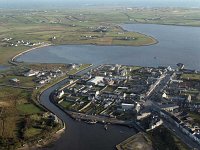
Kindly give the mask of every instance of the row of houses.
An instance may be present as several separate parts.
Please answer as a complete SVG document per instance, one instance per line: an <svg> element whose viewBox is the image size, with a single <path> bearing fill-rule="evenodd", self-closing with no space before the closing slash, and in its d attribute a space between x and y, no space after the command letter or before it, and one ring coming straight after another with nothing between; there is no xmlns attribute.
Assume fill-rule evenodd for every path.
<svg viewBox="0 0 200 150"><path fill-rule="evenodd" d="M180 119L169 113L164 110L163 110L159 112L161 113L160 114L164 117L169 121L176 125L182 132L186 134L195 141L199 143L200 145L200 129L198 126L195 130L193 127L193 129L188 126L182 121Z"/></svg>
<svg viewBox="0 0 200 150"><path fill-rule="evenodd" d="M42 71L38 71L30 70L28 72L24 73L24 76L29 77L35 76L36 77L35 82L40 83L38 84L42 85L51 81L53 77L54 78L55 78L63 76L64 74L61 70L57 69L57 70Z"/></svg>
<svg viewBox="0 0 200 150"><path fill-rule="evenodd" d="M31 46L36 46L44 44L44 42L36 42L36 43L28 41L22 40L15 40L12 38L4 38L0 41L7 43L7 46L15 46L16 47L21 45L26 46L33 47Z"/></svg>

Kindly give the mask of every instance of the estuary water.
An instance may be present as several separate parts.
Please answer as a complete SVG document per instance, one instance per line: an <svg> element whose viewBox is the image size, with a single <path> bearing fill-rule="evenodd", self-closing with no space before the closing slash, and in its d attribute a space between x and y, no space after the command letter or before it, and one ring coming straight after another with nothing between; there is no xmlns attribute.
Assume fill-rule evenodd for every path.
<svg viewBox="0 0 200 150"><path fill-rule="evenodd" d="M0 71L3 71L9 69L9 67L8 66L4 66L0 65Z"/></svg>
<svg viewBox="0 0 200 150"><path fill-rule="evenodd" d="M126 30L140 32L144 34L152 36L160 42L154 45L137 47L125 46L108 46L86 45L69 45L51 46L38 49L27 53L17 58L17 61L21 61L33 63L82 63L101 64L105 64L109 63L114 64L137 65L142 66L172 66L176 66L177 63L183 63L188 68L193 69L200 70L200 28L198 27L172 26L168 25L141 24L126 24L121 26Z"/></svg>

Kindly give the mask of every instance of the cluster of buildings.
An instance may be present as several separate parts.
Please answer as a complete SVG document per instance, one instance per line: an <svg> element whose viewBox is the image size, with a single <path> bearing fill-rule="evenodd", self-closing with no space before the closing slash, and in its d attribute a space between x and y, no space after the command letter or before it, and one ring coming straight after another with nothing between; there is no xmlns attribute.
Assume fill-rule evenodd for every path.
<svg viewBox="0 0 200 150"><path fill-rule="evenodd" d="M200 92L200 80L198 80L198 74L200 78L200 72L184 69L184 64L178 64L178 69L173 69L170 67L160 67L156 68L150 67L138 67L114 64L116 65L105 64L107 65L101 65L80 76L74 76L70 78L68 84L62 90L58 90L56 100L60 106L68 110L82 114L115 118L119 120L134 122L143 130L151 130L161 125L166 121L175 127L187 136L200 144L200 126L199 122L200 108L199 98ZM190 79L189 77L196 77ZM184 77L188 75L188 78Z"/></svg>
<svg viewBox="0 0 200 150"><path fill-rule="evenodd" d="M68 102L71 106L67 108L74 111L97 115L102 115L114 117L121 119L125 119L130 117L134 118L143 106L144 100L146 96L162 75L166 72L166 68L159 68L139 67L120 65L101 65L85 74L80 77L76 78L76 82L68 86L57 94L57 97L60 104Z"/></svg>
<svg viewBox="0 0 200 150"><path fill-rule="evenodd" d="M98 26L97 28L92 31L94 32L108 32L109 27L105 26Z"/></svg>
<svg viewBox="0 0 200 150"><path fill-rule="evenodd" d="M187 134L187 135L200 144L200 124L198 120L200 116L200 96L199 98L200 92L200 80L191 78L189 77L196 76L200 76L199 72L192 70L184 69L183 65L179 64L179 70L175 72L166 88L164 90L164 94L161 99L165 102L170 103L171 107L170 109L166 110L170 114L167 116L163 113L164 116L167 117L170 116L170 121L174 123L177 127L181 129L183 133ZM185 77L188 76L187 78Z"/></svg>
<svg viewBox="0 0 200 150"><path fill-rule="evenodd" d="M59 69L55 70L49 70L43 71L29 70L29 71L24 73L25 78L26 77L30 77L35 76L36 78L34 80L35 82L41 85L42 85L49 82L54 78L60 77L64 75L64 73Z"/></svg>
<svg viewBox="0 0 200 150"><path fill-rule="evenodd" d="M157 90L155 94L151 95L151 100L156 103L153 108L153 110L157 110L155 111L160 114L160 118L164 118L173 125L175 126L181 131L189 137L200 144L200 124L199 120L200 116L200 98L198 97L200 93L200 80L197 78L191 78L193 77L200 76L200 73L197 71L185 69L183 64L178 64L178 68L177 70L173 70L168 82L161 88ZM153 111L149 110L150 111L144 111L145 109L140 111L140 115L136 116L138 120L142 120L146 118L150 118L150 120L154 122L151 116ZM160 125L161 121L158 119L155 124L156 125ZM155 126L151 126L150 128L154 127Z"/></svg>
<svg viewBox="0 0 200 150"><path fill-rule="evenodd" d="M184 136L200 144L200 98L200 73L196 71L185 69L183 64L177 64L177 69L173 69L170 67L159 67L155 68L151 67L138 67L114 64L116 65L105 64L107 65L101 65L80 76L72 76L66 86L60 90L56 91L56 98L58 105L65 109L78 114L84 114L90 116L88 119L92 118L91 116L99 117L103 116L112 119L114 118L120 121L123 121L138 128L138 130L147 131L152 130L161 125L171 124L172 128L168 128L178 134L182 132L180 136Z"/></svg>
<svg viewBox="0 0 200 150"><path fill-rule="evenodd" d="M36 43L28 41L22 40L15 40L12 38L4 38L3 37L2 42L6 43L5 46L12 46L17 47L21 45L22 46L27 46L31 47L34 46L38 46L44 44L44 42L38 42Z"/></svg>

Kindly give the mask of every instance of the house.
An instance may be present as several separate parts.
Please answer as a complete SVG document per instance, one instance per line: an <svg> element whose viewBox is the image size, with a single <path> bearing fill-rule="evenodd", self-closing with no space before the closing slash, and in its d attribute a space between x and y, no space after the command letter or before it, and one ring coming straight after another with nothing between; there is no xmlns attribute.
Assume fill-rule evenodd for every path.
<svg viewBox="0 0 200 150"><path fill-rule="evenodd" d="M192 101L192 99L191 95L188 95L187 99L185 100L189 103L193 102Z"/></svg>
<svg viewBox="0 0 200 150"><path fill-rule="evenodd" d="M157 116L152 116L151 118L151 122L149 126L150 128L148 129L153 129L161 125L162 125L163 122L162 119L161 119Z"/></svg>
<svg viewBox="0 0 200 150"><path fill-rule="evenodd" d="M178 68L179 69L181 70L184 69L185 65L184 67L184 64L180 63L177 64Z"/></svg>
<svg viewBox="0 0 200 150"><path fill-rule="evenodd" d="M30 70L30 71L24 74L24 76L29 77L34 76L40 73L38 72L40 71L36 71Z"/></svg>
<svg viewBox="0 0 200 150"><path fill-rule="evenodd" d="M172 71L172 70L171 66L168 66L167 69L168 71Z"/></svg>
<svg viewBox="0 0 200 150"><path fill-rule="evenodd" d="M167 99L168 97L166 93L164 93L162 94L162 98L163 98Z"/></svg>
<svg viewBox="0 0 200 150"><path fill-rule="evenodd" d="M137 103L135 109L137 112L138 113L139 112L141 108L140 104L136 102Z"/></svg>
<svg viewBox="0 0 200 150"><path fill-rule="evenodd" d="M114 80L108 78L104 78L105 83L109 85L113 85L114 84Z"/></svg>
<svg viewBox="0 0 200 150"><path fill-rule="evenodd" d="M112 104L112 101L110 101L106 102L106 104L104 106L104 108L106 108Z"/></svg>
<svg viewBox="0 0 200 150"><path fill-rule="evenodd" d="M140 120L147 117L151 115L151 112L142 112L144 113L140 113L137 117L137 120Z"/></svg>
<svg viewBox="0 0 200 150"><path fill-rule="evenodd" d="M133 110L135 106L134 104L122 103L121 106L123 110Z"/></svg>
<svg viewBox="0 0 200 150"><path fill-rule="evenodd" d="M10 78L10 82L15 83L19 83L21 81L19 79L15 78L11 79Z"/></svg>
<svg viewBox="0 0 200 150"><path fill-rule="evenodd" d="M97 77L93 78L86 83L93 85L96 85L102 82L103 82L104 77L99 76L95 76Z"/></svg>
<svg viewBox="0 0 200 150"><path fill-rule="evenodd" d="M57 93L57 98L59 98L59 99L65 94L63 90Z"/></svg>
<svg viewBox="0 0 200 150"><path fill-rule="evenodd" d="M179 106L174 104L163 104L165 105L161 105L161 109L162 109L166 111L174 111L174 110L179 108Z"/></svg>

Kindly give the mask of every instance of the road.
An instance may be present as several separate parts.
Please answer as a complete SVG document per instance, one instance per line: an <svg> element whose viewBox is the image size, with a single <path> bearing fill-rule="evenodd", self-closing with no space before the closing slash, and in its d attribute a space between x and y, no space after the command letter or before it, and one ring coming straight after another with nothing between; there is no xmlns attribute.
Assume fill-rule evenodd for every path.
<svg viewBox="0 0 200 150"><path fill-rule="evenodd" d="M10 85L4 84L0 84L0 86L9 87L22 89L29 90L33 90L35 88L33 87L28 87L16 85Z"/></svg>
<svg viewBox="0 0 200 150"><path fill-rule="evenodd" d="M191 139L188 135L184 134L176 125L169 122L165 119L163 119L164 123L164 126L170 130L182 141L192 149L196 149L198 150L200 149L200 145L196 142L192 140Z"/></svg>
<svg viewBox="0 0 200 150"><path fill-rule="evenodd" d="M166 113L168 119L165 118L161 116L161 117L163 121L164 126L170 130L174 133L176 133L174 134L182 140L180 141L182 141L192 149L198 149L200 150L200 145L187 135L181 131L182 130L178 127L176 125L173 121L175 121ZM155 110L159 113L161 110L161 108L154 102L151 103L154 109Z"/></svg>
<svg viewBox="0 0 200 150"><path fill-rule="evenodd" d="M181 131L181 129L177 127L175 123L173 123L174 120L166 113L168 119L161 117L163 120L164 126L173 132L174 132L177 137L178 137L187 145L192 149L198 149L200 150L200 145L187 135ZM164 77L160 78L155 84L151 92L146 98L145 106L150 106L159 113L162 110L158 104L151 99L154 95L163 90L170 80L172 75L170 74L165 74Z"/></svg>

